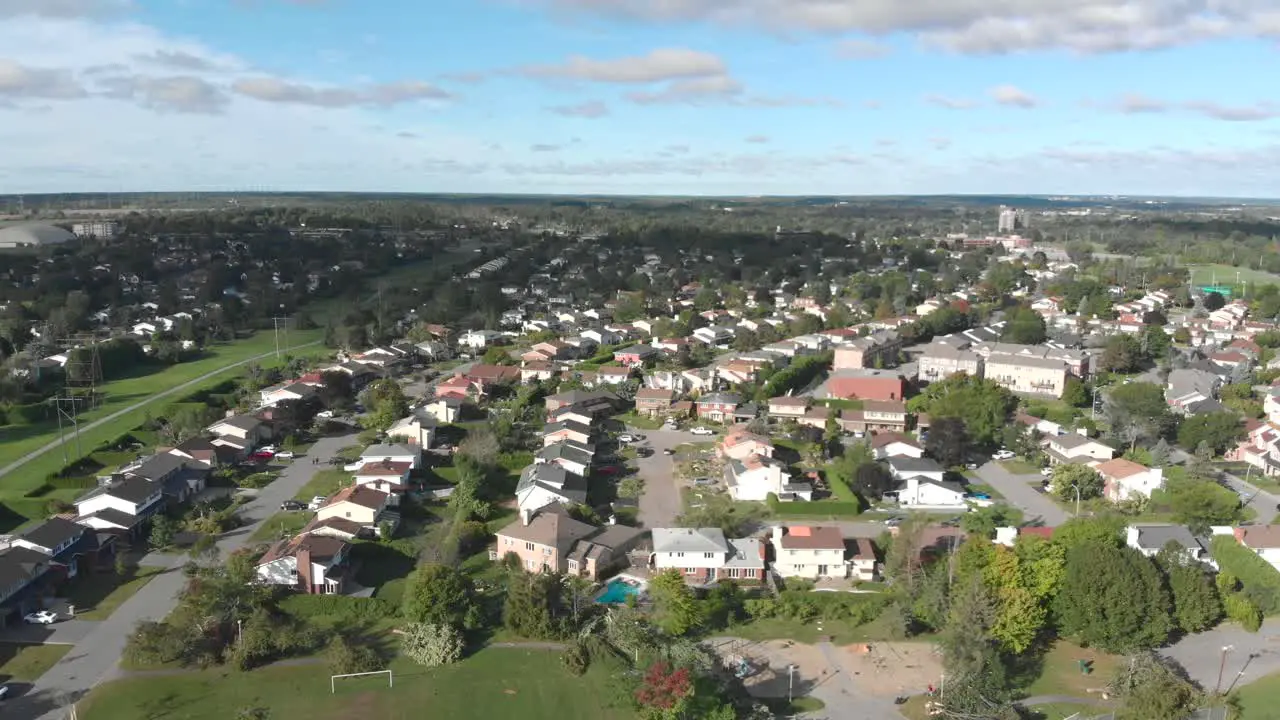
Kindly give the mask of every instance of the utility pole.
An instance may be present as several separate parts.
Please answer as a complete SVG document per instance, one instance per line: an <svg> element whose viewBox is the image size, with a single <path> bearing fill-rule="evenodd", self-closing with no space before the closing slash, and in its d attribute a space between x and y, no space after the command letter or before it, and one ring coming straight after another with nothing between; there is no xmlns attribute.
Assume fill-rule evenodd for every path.
<svg viewBox="0 0 1280 720"><path fill-rule="evenodd" d="M1081 496L1080 489L1078 484L1073 484L1072 486L1075 492L1076 499L1075 512L1075 517L1079 518L1080 510Z"/></svg>
<svg viewBox="0 0 1280 720"><path fill-rule="evenodd" d="M1221 648L1221 655L1220 666L1214 692L1215 695L1219 694L1223 673L1224 672L1226 659L1229 652L1234 649L1234 645L1226 645Z"/></svg>
<svg viewBox="0 0 1280 720"><path fill-rule="evenodd" d="M281 322L285 323L284 326L287 349L287 334L289 317L275 316L272 318L275 336L275 354L278 361L281 357L281 349L280 338Z"/></svg>

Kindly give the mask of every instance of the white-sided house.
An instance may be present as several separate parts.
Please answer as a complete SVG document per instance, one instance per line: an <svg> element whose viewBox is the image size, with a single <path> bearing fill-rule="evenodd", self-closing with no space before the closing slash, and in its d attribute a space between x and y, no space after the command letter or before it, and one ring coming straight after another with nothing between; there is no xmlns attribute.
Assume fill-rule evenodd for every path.
<svg viewBox="0 0 1280 720"><path fill-rule="evenodd" d="M372 488L352 484L330 497L326 501L316 512L315 522L320 523L332 519L344 520L357 525L362 529L381 535L383 523L398 525L399 517L395 512L388 510L392 505L392 495Z"/></svg>
<svg viewBox="0 0 1280 720"><path fill-rule="evenodd" d="M369 464L386 462L397 463L409 463L410 469L418 469L421 465L421 447L399 444L377 444L367 447L355 461L345 467L346 470L354 472Z"/></svg>
<svg viewBox="0 0 1280 720"><path fill-rule="evenodd" d="M912 476L896 482L895 490L886 495L896 498L899 504L905 507L946 507L965 508L964 493L961 484L950 481L936 480L923 476Z"/></svg>
<svg viewBox="0 0 1280 720"><path fill-rule="evenodd" d="M774 568L780 576L812 579L827 578L841 579L849 577L850 565L846 558L845 540L839 529L834 527L788 526L775 526L772 531L771 538L774 549Z"/></svg>
<svg viewBox="0 0 1280 720"><path fill-rule="evenodd" d="M1171 542L1177 545L1186 561L1206 563L1216 568L1216 564L1210 556L1206 543L1197 538L1187 527L1179 525L1131 525L1126 528L1126 545L1139 551L1147 557L1153 557L1159 553Z"/></svg>
<svg viewBox="0 0 1280 720"><path fill-rule="evenodd" d="M274 543L257 563L256 572L258 582L269 585L286 587L307 594L339 594L343 591L344 567L351 546L342 539L330 536L305 533Z"/></svg>
<svg viewBox="0 0 1280 720"><path fill-rule="evenodd" d="M1065 463L1079 463L1086 464L1096 461L1107 461L1114 457L1115 449L1102 442L1077 433L1067 433L1062 435L1047 437L1043 440L1043 445L1050 464L1055 465Z"/></svg>
<svg viewBox="0 0 1280 720"><path fill-rule="evenodd" d="M136 530L146 518L159 511L163 505L163 485L134 475L102 481L98 486L74 501L77 514L76 522L98 530L125 532Z"/></svg>
<svg viewBox="0 0 1280 720"><path fill-rule="evenodd" d="M388 438L400 439L412 446L426 449L432 446L438 422L435 417L431 414L420 409L395 422L387 431Z"/></svg>
<svg viewBox="0 0 1280 720"><path fill-rule="evenodd" d="M736 425L724 437L716 449L717 455L721 457L742 460L752 455L759 455L769 458L773 457L775 448L768 437L756 434L747 430L745 425Z"/></svg>
<svg viewBox="0 0 1280 720"><path fill-rule="evenodd" d="M671 569L679 570L688 583L701 584L723 579L763 581L765 569L764 544L755 538L727 539L720 528L653 528L652 533L653 549L649 564L656 572Z"/></svg>
<svg viewBox="0 0 1280 720"><path fill-rule="evenodd" d="M576 475L585 476L589 473L594 453L587 447L567 440L544 446L535 456L535 463L553 463Z"/></svg>
<svg viewBox="0 0 1280 720"><path fill-rule="evenodd" d="M488 330L473 330L462 334L457 341L458 345L473 350L482 350L499 341L503 338L502 333Z"/></svg>
<svg viewBox="0 0 1280 720"><path fill-rule="evenodd" d="M1263 526L1247 526L1234 528L1232 533L1238 542L1255 553L1258 557L1267 562L1280 572L1280 525L1267 525Z"/></svg>
<svg viewBox="0 0 1280 720"><path fill-rule="evenodd" d="M317 394L315 388L310 385L299 382L285 382L260 390L260 406L265 407L273 407L282 402L291 400L296 401L305 400Z"/></svg>
<svg viewBox="0 0 1280 720"><path fill-rule="evenodd" d="M243 441L250 448L258 446L270 437L270 428L259 418L252 415L232 415L211 424L206 430L217 436L237 439Z"/></svg>
<svg viewBox="0 0 1280 720"><path fill-rule="evenodd" d="M1104 496L1113 502L1118 502L1135 497L1150 498L1153 491L1162 487L1164 483L1162 468L1150 468L1124 458L1116 458L1093 466L1104 481Z"/></svg>
<svg viewBox="0 0 1280 720"><path fill-rule="evenodd" d="M938 482L943 482L946 470L933 459L922 457L918 458L907 456L890 456L886 462L894 478L898 480L904 480L910 477L923 477Z"/></svg>
<svg viewBox="0 0 1280 720"><path fill-rule="evenodd" d="M789 479L784 464L779 461L753 453L740 460L729 458L725 464L724 477L730 496L737 501L764 501L772 493L782 499L784 492L783 488Z"/></svg>
<svg viewBox="0 0 1280 720"><path fill-rule="evenodd" d="M903 434L891 431L887 431L874 434L871 439L871 445L875 459L880 460L896 457L901 457L919 459L923 458L924 450L915 440Z"/></svg>
<svg viewBox="0 0 1280 720"><path fill-rule="evenodd" d="M456 397L448 396L435 398L417 409L425 414L432 417L441 424L450 424L456 422L459 418L463 404L462 400Z"/></svg>
<svg viewBox="0 0 1280 720"><path fill-rule="evenodd" d="M570 472L557 463L535 463L526 467L522 472L516 488L516 496L520 514L532 513L552 503L572 505L585 503L587 496L587 483L585 477Z"/></svg>

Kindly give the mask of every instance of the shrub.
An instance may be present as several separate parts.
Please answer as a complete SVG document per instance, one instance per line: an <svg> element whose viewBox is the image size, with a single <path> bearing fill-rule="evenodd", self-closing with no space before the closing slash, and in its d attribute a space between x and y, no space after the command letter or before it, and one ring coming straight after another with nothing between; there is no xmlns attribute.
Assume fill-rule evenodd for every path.
<svg viewBox="0 0 1280 720"><path fill-rule="evenodd" d="M464 647L463 637L458 629L452 625L424 623L409 623L402 633L402 646L404 654L419 664L430 667L451 664L461 659Z"/></svg>
<svg viewBox="0 0 1280 720"><path fill-rule="evenodd" d="M561 661L567 671L572 675L579 676L584 675L589 666L589 655L587 650L581 641L570 644L562 653L561 656Z"/></svg>
<svg viewBox="0 0 1280 720"><path fill-rule="evenodd" d="M1240 592L1226 596L1224 603L1228 618L1240 623L1243 628L1249 632L1256 632L1260 629L1262 622L1262 613L1256 605L1245 595Z"/></svg>
<svg viewBox="0 0 1280 720"><path fill-rule="evenodd" d="M326 649L326 658L333 674L348 674L377 671L385 668L385 662L372 648L354 644L340 635L333 638Z"/></svg>
<svg viewBox="0 0 1280 720"><path fill-rule="evenodd" d="M239 480L238 485L243 488L258 489L264 488L277 478L276 473L266 472L260 472L251 474Z"/></svg>
<svg viewBox="0 0 1280 720"><path fill-rule="evenodd" d="M332 595L288 595L279 604L280 610L296 617L304 618L324 616L351 622L369 621L395 617L398 611L394 604L379 598L367 598Z"/></svg>

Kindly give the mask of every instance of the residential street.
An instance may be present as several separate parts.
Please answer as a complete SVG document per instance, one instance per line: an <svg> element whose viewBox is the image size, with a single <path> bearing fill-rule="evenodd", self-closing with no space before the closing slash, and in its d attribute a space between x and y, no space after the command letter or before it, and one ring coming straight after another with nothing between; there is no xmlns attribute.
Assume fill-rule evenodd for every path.
<svg viewBox="0 0 1280 720"><path fill-rule="evenodd" d="M1159 652L1179 663L1187 672L1190 678L1211 693L1217 683L1220 667L1222 671L1221 690L1226 691L1234 684L1237 688L1280 670L1280 619L1270 618L1265 621L1258 633L1250 633L1235 625L1225 625L1209 631L1185 637L1174 645ZM1226 654L1225 666L1223 662L1223 647L1231 648Z"/></svg>
<svg viewBox="0 0 1280 720"><path fill-rule="evenodd" d="M1005 498L1008 503L1024 511L1026 521L1041 520L1045 526L1055 527L1064 523L1070 516L1050 499L1035 489L1045 480L1040 474L1020 475L1012 473L995 461L991 461L977 469L976 474L981 481L997 490Z"/></svg>
<svg viewBox="0 0 1280 720"><path fill-rule="evenodd" d="M645 482L645 489L639 500L639 519L643 528L669 527L682 510L680 484L675 475L675 458L664 454L664 450L685 443L709 440L710 436L696 436L685 430L648 430L628 428L646 437L638 446L651 448L654 452L648 457L635 460L639 475Z"/></svg>
<svg viewBox="0 0 1280 720"><path fill-rule="evenodd" d="M1256 524L1271 524L1277 516L1277 504L1280 504L1280 497L1266 491L1262 491L1254 485L1235 475L1224 472L1223 479L1241 498L1242 503L1247 501L1247 506L1253 508L1257 515Z"/></svg>
<svg viewBox="0 0 1280 720"><path fill-rule="evenodd" d="M18 698L0 705L0 718L65 720L67 706L81 698L98 683L112 679L129 636L139 621L158 620L166 616L174 606L185 581L181 568L187 559L183 554L170 555L169 570L157 576L119 607L111 617L101 622L67 655ZM221 537L217 545L224 555L248 545L248 539L261 522L275 513L283 501L290 499L320 470L329 468L327 464L314 465L311 461L312 456L328 458L341 449L356 443L355 433L343 436L324 438L315 443L309 452L286 467L277 480L258 492L257 497L245 504L239 513L247 524Z"/></svg>

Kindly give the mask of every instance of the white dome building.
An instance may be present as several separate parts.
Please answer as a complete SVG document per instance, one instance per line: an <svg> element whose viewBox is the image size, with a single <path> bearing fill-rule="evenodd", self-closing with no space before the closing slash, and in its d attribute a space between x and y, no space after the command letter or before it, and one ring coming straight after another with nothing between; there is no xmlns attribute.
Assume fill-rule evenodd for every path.
<svg viewBox="0 0 1280 720"><path fill-rule="evenodd" d="M0 248L24 248L60 244L76 238L74 234L67 230L59 227L43 223L29 222L0 227Z"/></svg>

